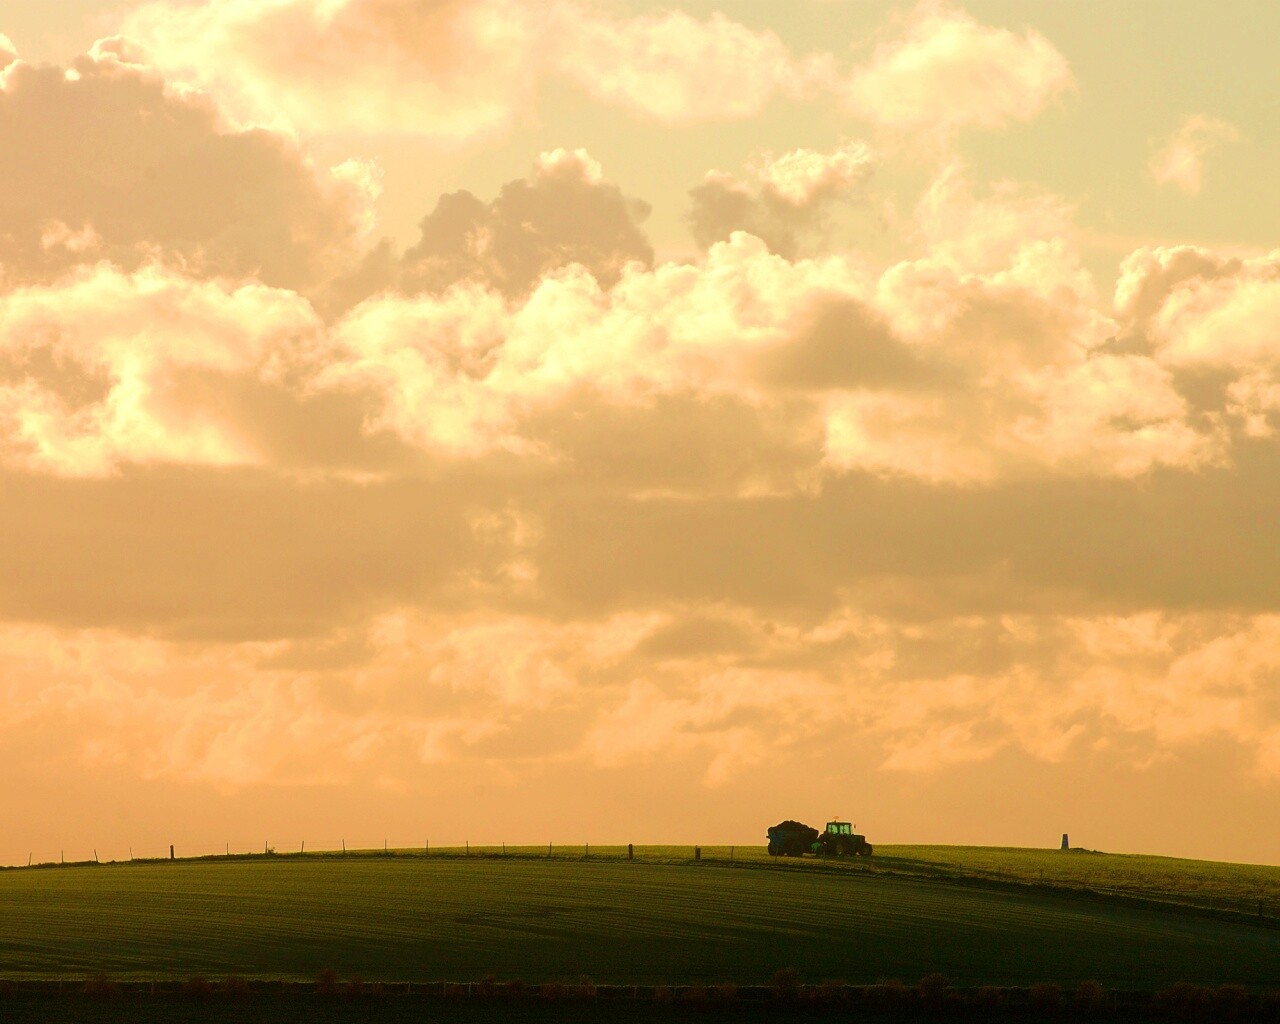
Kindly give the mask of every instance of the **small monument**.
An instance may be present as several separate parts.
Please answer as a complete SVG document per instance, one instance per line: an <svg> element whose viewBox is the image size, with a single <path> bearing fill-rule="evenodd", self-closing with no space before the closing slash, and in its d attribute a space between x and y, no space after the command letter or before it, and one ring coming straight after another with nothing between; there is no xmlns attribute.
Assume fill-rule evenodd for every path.
<svg viewBox="0 0 1280 1024"><path fill-rule="evenodd" d="M1061 846L1061 850L1065 851L1070 849L1069 842L1068 833L1062 834Z"/></svg>

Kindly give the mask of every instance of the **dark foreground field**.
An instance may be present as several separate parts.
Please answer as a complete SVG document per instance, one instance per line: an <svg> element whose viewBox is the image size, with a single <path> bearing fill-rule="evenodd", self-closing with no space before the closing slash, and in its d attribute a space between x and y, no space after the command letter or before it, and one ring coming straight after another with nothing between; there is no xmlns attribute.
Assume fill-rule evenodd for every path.
<svg viewBox="0 0 1280 1024"><path fill-rule="evenodd" d="M1100 983L1110 989L1157 990L1181 981L1209 985L1280 986L1280 932L1272 919L1038 884L1016 884L968 872L940 873L936 856L915 861L934 873L910 873L910 860L876 855L875 862L826 869L819 862L663 862L474 857L269 857L0 872L0 979L80 979L100 973L112 979L267 978L310 982L325 969L371 981L477 981L487 976L536 984L589 978L601 985L767 984L779 968L794 967L807 984L837 979L858 985L895 978L911 983L936 971L961 986Z"/></svg>
<svg viewBox="0 0 1280 1024"><path fill-rule="evenodd" d="M291 994L264 993L237 997L174 995L124 995L108 998L79 994L26 994L0 996L0 1019L13 1024L41 1024L52 1021L80 1024L219 1024L230 1020L245 1024L425 1024L514 1024L670 1024L676 1022L807 1024L855 1020L875 1024L908 1021L1006 1021L1010 1024L1038 1024L1043 1021L1125 1024L1163 1024L1180 1021L1232 1021L1271 1024L1280 1019L1275 1007L1264 1003L1225 1004L1210 993L1205 1001L1191 1006L1156 998L1141 1006L1080 1006L1069 993L1055 1006L1038 1008L1022 1002L968 1003L913 1004L889 1008L868 1004L856 997L836 1002L801 999L783 1003L775 999L729 1003L707 1000L563 1000L549 1002L534 994L521 999L458 1000L424 999L397 994L327 997L311 992Z"/></svg>

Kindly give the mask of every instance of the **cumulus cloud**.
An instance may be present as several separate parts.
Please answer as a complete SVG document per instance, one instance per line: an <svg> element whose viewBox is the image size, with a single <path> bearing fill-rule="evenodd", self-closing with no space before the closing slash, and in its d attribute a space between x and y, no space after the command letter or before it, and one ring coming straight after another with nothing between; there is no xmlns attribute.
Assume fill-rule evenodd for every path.
<svg viewBox="0 0 1280 1024"><path fill-rule="evenodd" d="M12 64L0 90L0 132L7 141L0 156L0 264L8 281L50 280L72 265L106 259L132 269L156 255L181 260L197 272L259 277L269 283L300 289L313 286L349 261L367 228L373 182L348 165L336 174L317 167L288 139L262 130L238 131L225 127L210 102L168 89L157 77L124 59L119 48L99 46L94 57L79 58L70 69Z"/></svg>
<svg viewBox="0 0 1280 1024"><path fill-rule="evenodd" d="M471 458L500 450L559 460L556 410L657 409L679 401L734 404L760 419L798 452L819 438L829 472L868 472L968 484L1042 472L1133 477L1161 465L1194 468L1223 458L1225 439L1212 425L1194 422L1167 365L1107 348L1118 327L1100 308L1090 280L1062 236L1070 213L1054 198L1005 189L978 199L949 170L923 201L916 220L931 255L891 266L878 276L845 256L789 262L746 233L713 245L701 266L630 264L610 290L579 266L544 276L526 299L512 307L498 291L475 285L438 294L375 297L336 327L334 355L316 378L316 388L364 394L379 409L368 426L442 455ZM812 460L800 457L789 486L812 480Z"/></svg>
<svg viewBox="0 0 1280 1024"><path fill-rule="evenodd" d="M539 7L510 0L431 0L419 3L390 3L385 0L270 0L216 0L201 5L150 2L128 14L122 28L166 74L213 91L235 116L257 123L285 123L303 132L409 132L457 142L497 131L531 108L538 81L549 76L569 79L593 97L667 124L753 116L775 95L802 93L825 74L825 60L797 61L773 32L752 30L717 13L704 21L675 10L621 19L596 3L565 0Z"/></svg>
<svg viewBox="0 0 1280 1024"><path fill-rule="evenodd" d="M486 204L466 190L444 196L421 224L422 239L403 255L400 286L409 291L439 291L462 281L484 282L511 296L525 293L548 272L572 264L584 266L606 289L616 283L627 263L652 264L653 251L640 227L650 210L647 202L624 196L617 186L605 181L599 163L583 150L557 150L541 154L530 177L507 183L493 202Z"/></svg>
<svg viewBox="0 0 1280 1024"><path fill-rule="evenodd" d="M1273 341L1280 326L1280 257L1275 253L1252 259L1222 257L1209 250L1186 246L1135 251L1123 262L1116 289L1116 305L1125 320L1128 337L1151 350L1156 360L1174 372L1182 388L1210 422L1231 426L1252 437L1270 437L1275 429L1274 415L1280 410L1280 366Z"/></svg>
<svg viewBox="0 0 1280 1024"><path fill-rule="evenodd" d="M856 198L873 169L873 157L865 143L851 141L827 153L802 148L778 155L767 152L760 154L749 169L750 181L743 181L719 171L710 172L703 183L689 192L694 205L688 219L696 242L703 248L727 239L735 231L745 231L765 241L771 251L790 259L798 253L800 236L821 226L819 219L823 206L836 200Z"/></svg>
<svg viewBox="0 0 1280 1024"><path fill-rule="evenodd" d="M868 63L854 71L846 84L845 98L851 109L866 119L895 130L951 132L966 127L993 129L1035 117L1055 98L1073 87L1074 81L1068 63L1046 38L1029 27L1020 32L983 25L965 12L951 6L926 0L902 24L898 34L878 43Z"/></svg>
<svg viewBox="0 0 1280 1024"><path fill-rule="evenodd" d="M814 91L829 74L830 60L817 57L798 62L774 32L753 30L716 12L703 22L679 10L667 10L624 20L605 19L585 5L561 5L557 22L556 60L560 71L597 100L622 106L666 124L749 117L760 112L776 95L800 96Z"/></svg>
<svg viewBox="0 0 1280 1024"><path fill-rule="evenodd" d="M152 266L128 275L102 263L54 286L31 286L0 295L0 458L12 465L67 476L98 476L115 471L122 464L245 465L262 460L249 438L240 435L208 388L220 379L280 380L318 325L309 305L293 293L251 284L232 288L215 283L195 282Z"/></svg>
<svg viewBox="0 0 1280 1024"><path fill-rule="evenodd" d="M537 29L530 7L507 0L433 0L412 4L367 0L324 3L319 0L218 0L200 4L149 3L135 9L125 17L121 32L144 47L147 58L174 78L190 81L212 91L235 117L270 125L286 124L303 131L419 132L448 139L467 138L506 125L533 82L532 52ZM477 64L485 67L484 75L473 74Z"/></svg>
<svg viewBox="0 0 1280 1024"><path fill-rule="evenodd" d="M1222 144L1238 141L1241 133L1233 124L1201 115L1192 115L1185 119L1181 126L1159 149L1152 157L1149 168L1153 178L1159 185L1172 185L1188 195L1195 195L1202 189L1205 158Z"/></svg>

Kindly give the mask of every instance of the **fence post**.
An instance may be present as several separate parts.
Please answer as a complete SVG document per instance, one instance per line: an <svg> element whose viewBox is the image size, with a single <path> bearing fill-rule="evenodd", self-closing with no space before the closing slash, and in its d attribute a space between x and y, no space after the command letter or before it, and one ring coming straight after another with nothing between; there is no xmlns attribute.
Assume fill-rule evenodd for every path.
<svg viewBox="0 0 1280 1024"><path fill-rule="evenodd" d="M701 848L698 846L694 846L694 857L695 861L700 861L701 857Z"/></svg>
<svg viewBox="0 0 1280 1024"><path fill-rule="evenodd" d="M170 846L170 859L173 860L175 859L175 851L174 846L172 843Z"/></svg>
<svg viewBox="0 0 1280 1024"><path fill-rule="evenodd" d="M548 855L549 859L551 858L552 854L552 845L550 842L548 845Z"/></svg>
<svg viewBox="0 0 1280 1024"><path fill-rule="evenodd" d="M628 860L634 860L634 849L633 844L628 844Z"/></svg>
<svg viewBox="0 0 1280 1024"><path fill-rule="evenodd" d="M730 858L731 862L734 861L735 853L735 847L731 845L730 852Z"/></svg>
<svg viewBox="0 0 1280 1024"><path fill-rule="evenodd" d="M586 843L584 849L584 859L589 859L589 843Z"/></svg>

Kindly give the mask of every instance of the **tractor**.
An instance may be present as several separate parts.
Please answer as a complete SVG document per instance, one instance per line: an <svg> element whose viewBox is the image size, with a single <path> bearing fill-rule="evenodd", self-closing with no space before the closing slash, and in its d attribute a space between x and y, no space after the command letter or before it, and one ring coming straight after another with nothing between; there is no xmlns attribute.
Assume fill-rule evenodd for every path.
<svg viewBox="0 0 1280 1024"><path fill-rule="evenodd" d="M798 821L786 820L768 830L768 851L771 856L801 856L805 853L827 856L841 856L848 855L871 856L874 848L866 840L864 835L853 833L851 823L837 820L828 821L824 833Z"/></svg>

